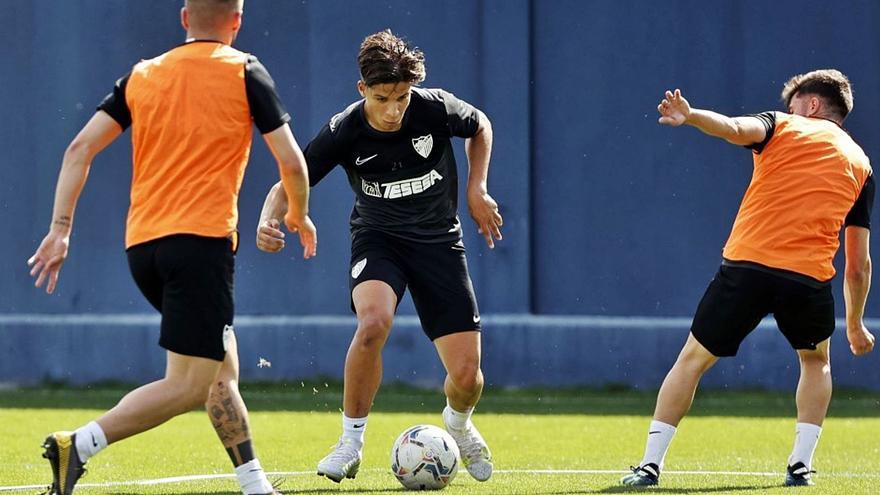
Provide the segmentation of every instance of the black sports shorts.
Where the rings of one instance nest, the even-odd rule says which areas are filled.
[[[137,285],[145,297],[162,315],[159,345],[175,353],[224,361],[227,341],[232,336],[234,310],[233,291],[234,257],[231,240],[227,238],[212,238],[186,234],[180,234],[157,239],[130,247],[127,251],[130,270]]]
[[[480,330],[480,316],[471,280],[469,276],[464,247],[459,243],[427,243],[408,240],[372,230],[362,229],[353,234],[349,279],[352,292],[358,284],[368,280],[380,280],[385,282],[394,290],[399,304],[408,286],[424,332],[432,341],[442,336],[465,331]]]
[[[802,275],[777,272],[772,269],[758,269],[740,266],[728,266],[723,264],[709,285],[697,309],[691,328],[692,335],[712,354],[719,357],[736,355],[740,344],[765,316],[772,313],[780,330],[794,349],[816,349],[817,344],[831,337],[835,327],[834,306],[830,283],[807,284],[794,278]]]

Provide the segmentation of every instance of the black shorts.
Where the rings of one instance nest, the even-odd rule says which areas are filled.
[[[835,327],[834,306],[830,283],[811,286],[781,275],[758,269],[722,265],[707,289],[698,307],[690,330],[695,338],[716,357],[735,356],[743,340],[760,322],[762,318],[772,313],[780,330],[794,349],[816,349],[817,344],[831,337]]]
[[[233,290],[234,256],[231,240],[226,238],[212,238],[184,234],[165,237],[130,247],[127,251],[130,270],[137,285],[146,298],[162,315],[159,345],[175,353],[224,361],[227,341],[232,336],[234,311]]]
[[[407,240],[372,230],[360,230],[353,235],[349,280],[352,292],[359,283],[369,280],[380,280],[387,283],[395,292],[399,304],[408,286],[424,332],[432,341],[442,336],[465,331],[480,330],[480,318],[471,280],[468,271],[464,247],[459,243],[426,243]]]

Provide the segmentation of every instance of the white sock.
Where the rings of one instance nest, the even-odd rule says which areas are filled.
[[[639,466],[653,463],[662,469],[666,453],[676,431],[676,427],[653,419],[650,424],[644,457]]]
[[[450,428],[458,430],[464,429],[471,417],[474,410],[473,407],[464,412],[457,411],[450,406],[447,399],[447,405],[443,411],[443,417],[444,421]]]
[[[75,431],[76,439],[76,449],[81,461],[85,462],[90,458],[102,450],[107,447],[107,441],[104,432],[98,423],[93,421]]]
[[[364,435],[367,425],[368,417],[356,418],[350,418],[343,414],[343,432],[342,439],[349,439],[355,441],[358,446],[362,448],[364,441]]]
[[[798,462],[802,462],[809,469],[811,469],[813,456],[822,430],[822,427],[812,424],[800,422],[796,424],[796,436],[794,446],[788,462],[789,466],[796,464]]]
[[[254,459],[235,468],[234,470],[239,482],[242,493],[246,495],[259,494],[267,494],[272,493],[274,489],[272,485],[268,480],[264,471],[258,459]]]

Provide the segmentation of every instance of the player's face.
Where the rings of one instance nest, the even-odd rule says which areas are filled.
[[[358,90],[365,99],[364,109],[369,124],[377,130],[385,132],[392,132],[400,129],[404,115],[410,103],[411,84],[406,82],[378,84],[368,86],[362,81],[358,81]]]

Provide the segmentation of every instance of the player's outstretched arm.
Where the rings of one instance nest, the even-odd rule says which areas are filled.
[[[64,155],[56,187],[52,219],[49,231],[32,257],[27,260],[31,276],[36,277],[35,287],[40,287],[46,282],[46,291],[49,295],[54,292],[61,267],[66,259],[76,206],[79,196],[86,181],[91,163],[95,156],[105,148],[124,131],[122,127],[104,111],[97,111],[69,145]]]
[[[845,251],[846,263],[844,281],[844,296],[846,308],[847,337],[854,355],[861,355],[869,352],[873,349],[875,338],[866,328],[863,321],[864,311],[869,290],[872,269],[869,248],[869,241],[870,231],[866,228],[855,226],[848,226],[845,230]]]
[[[669,125],[675,127],[685,124],[695,127],[701,131],[712,136],[721,138],[735,145],[746,146],[759,143],[765,140],[767,133],[767,128],[758,118],[749,116],[739,117],[729,117],[712,111],[692,108],[689,103],[682,95],[680,89],[673,91],[666,90],[664,98],[657,107],[660,116],[658,120],[660,124]]]
[[[471,216],[478,226],[478,231],[484,236],[489,247],[494,249],[494,240],[502,240],[500,229],[503,223],[497,202],[489,194],[487,188],[488,171],[493,137],[491,123],[484,113],[479,112],[480,123],[476,135],[466,140],[465,147],[469,165],[469,172],[467,194],[468,205]]]
[[[287,212],[283,219],[289,231],[298,233],[303,250],[303,258],[308,259],[316,254],[317,238],[315,225],[308,216],[309,182],[308,171],[304,157],[288,125],[284,124],[275,130],[263,135],[264,139],[278,164],[282,188],[286,196],[287,204]]]

